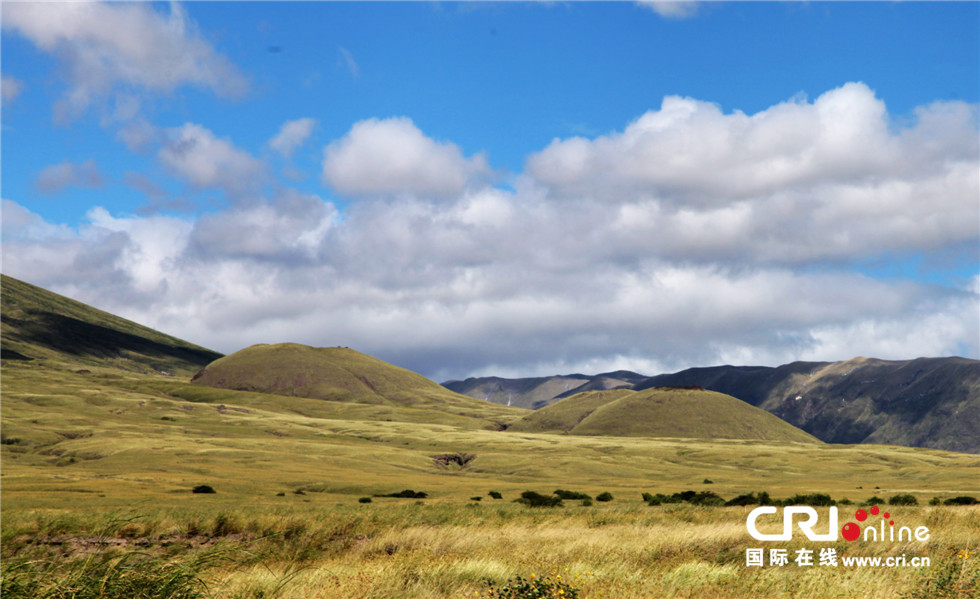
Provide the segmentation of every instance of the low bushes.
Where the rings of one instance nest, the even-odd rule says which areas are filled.
[[[559,507],[563,505],[562,498],[555,496],[545,496],[533,491],[524,491],[519,499],[514,501],[532,507]]]
[[[386,494],[376,494],[372,497],[411,498],[416,498],[423,499],[428,497],[427,492],[417,492],[411,489],[407,489],[399,492]]]

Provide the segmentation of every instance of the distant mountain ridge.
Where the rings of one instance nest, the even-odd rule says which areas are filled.
[[[980,361],[957,357],[889,361],[860,357],[842,362],[795,362],[777,367],[729,365],[697,368],[649,377],[637,375],[638,380],[623,382],[623,386],[637,391],[663,386],[684,387],[693,386],[730,395],[767,411],[826,442],[851,444],[872,443],[924,447],[980,454]],[[444,383],[459,392],[472,395],[472,390],[484,391],[492,386],[511,393],[512,404],[541,409],[575,393],[587,390],[585,385],[600,385],[607,375],[574,375],[529,379],[474,378]],[[583,382],[577,388],[546,396],[554,387],[553,380],[566,381],[570,379]],[[500,393],[479,397],[499,402]]]
[[[592,376],[577,374],[542,377],[510,379],[498,377],[485,377],[471,378],[461,381],[448,381],[441,384],[447,388],[461,394],[498,403],[531,409],[539,409],[552,404],[559,400],[582,392],[632,387],[649,377],[633,372],[621,370]]]
[[[667,385],[694,385],[734,396],[771,413],[829,443],[872,443],[924,447],[980,454],[980,361],[956,357],[889,361],[861,357],[842,362],[797,362],[777,367],[739,367],[725,366],[691,369],[676,373],[651,377],[635,387],[641,389]]]

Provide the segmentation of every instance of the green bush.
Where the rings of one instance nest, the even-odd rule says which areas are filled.
[[[906,506],[911,506],[918,505],[918,502],[915,496],[910,494],[900,494],[891,497],[888,501],[889,505]]]
[[[478,502],[482,500],[482,496],[474,496],[469,498],[471,499],[469,500]]]
[[[358,502],[363,504],[372,503],[372,498],[370,497],[359,497]]]
[[[959,505],[975,505],[980,503],[975,497],[969,496],[959,496],[944,500],[943,504],[948,506]]]
[[[206,485],[199,485],[192,488],[192,493],[199,494],[212,494],[217,493],[212,486]]]
[[[531,507],[559,507],[563,505],[561,498],[556,496],[545,496],[533,491],[525,491],[521,495],[521,497],[514,501]]]
[[[608,492],[604,492],[596,496],[595,500],[601,502],[608,502],[613,500],[615,498]]]
[[[940,497],[935,496],[929,500],[929,505],[934,506],[941,505],[942,501]]]
[[[872,496],[863,502],[863,505],[879,505],[885,503],[884,499],[877,496]]]
[[[587,494],[565,490],[561,489],[556,489],[553,494],[559,497],[564,500],[590,500],[593,498]]]
[[[589,507],[593,505],[593,501],[590,499],[585,499],[587,500],[583,500],[581,505],[587,507]]]
[[[402,491],[393,493],[385,494],[375,494],[374,497],[381,497],[404,498],[415,498],[422,499],[427,498],[427,492],[417,492],[411,489],[407,489]]]
[[[707,478],[706,477],[703,481],[703,484],[712,484],[715,482],[711,480]]]
[[[518,575],[510,579],[502,586],[496,586],[491,580],[487,579],[488,591],[487,597],[491,599],[578,599],[580,590],[564,581],[558,574],[539,579],[533,576],[526,578]]]
[[[825,494],[813,493],[815,494],[797,494],[781,502],[784,505],[797,505],[820,506],[832,506],[836,504],[829,495]],[[883,504],[883,499],[878,502]]]
[[[502,494],[496,491],[490,491],[488,494],[490,498],[497,499],[502,499]]]

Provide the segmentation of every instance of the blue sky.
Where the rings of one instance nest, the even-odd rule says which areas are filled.
[[[318,345],[347,345],[439,378],[491,373],[528,374],[631,368],[646,373],[725,362],[753,363],[954,354],[979,357],[977,105],[980,91],[980,4],[899,2],[717,3],[197,3],[4,6],[2,36],[4,271],[226,353],[256,342],[298,341]]]

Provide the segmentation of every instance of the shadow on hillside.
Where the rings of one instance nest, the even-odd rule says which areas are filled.
[[[123,357],[124,351],[158,359],[174,359],[203,366],[220,357],[216,352],[170,345],[69,317],[49,312],[30,312],[31,319],[20,320],[6,315],[0,316],[1,321],[16,330],[8,337],[57,351],[81,357],[108,358]]]

